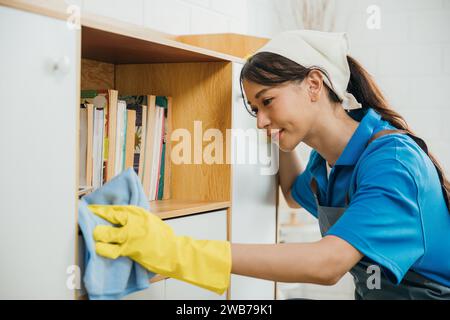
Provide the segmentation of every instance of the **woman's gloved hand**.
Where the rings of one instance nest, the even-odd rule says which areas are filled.
[[[176,236],[171,227],[155,215],[138,206],[124,205],[89,205],[88,207],[94,214],[120,227],[106,226],[96,226],[93,235],[96,242],[96,250],[97,254],[111,259],[115,259],[120,256],[127,256],[152,272],[184,281],[221,294],[229,287],[231,268],[231,247],[229,241],[209,240],[198,240],[185,236]]]

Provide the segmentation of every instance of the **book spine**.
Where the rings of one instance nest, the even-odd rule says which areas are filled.
[[[164,182],[163,199],[170,199],[171,195],[171,141],[170,137],[172,128],[172,118],[171,114],[172,110],[172,98],[167,96],[167,106],[165,112],[165,158]]]
[[[155,199],[158,199],[159,191],[161,168],[162,152],[163,146],[162,141],[163,133],[162,135],[163,130],[164,110],[162,107],[158,107],[159,110],[158,115],[158,132],[156,136],[158,140],[157,143],[158,148],[157,159],[156,157],[157,162],[156,167],[157,171],[155,185]]]
[[[144,191],[150,201],[154,200],[152,196],[153,194],[151,187],[151,182],[153,170],[153,158],[154,154],[153,150],[154,146],[154,139],[155,115],[156,111],[155,104],[155,96],[152,96],[148,99],[149,103],[148,107],[147,124],[146,144],[145,149],[145,161],[143,179],[144,177],[143,185]]]
[[[93,133],[94,127],[93,129],[94,121],[94,109],[93,104],[87,104],[87,148],[86,171],[86,185],[88,186],[92,186],[92,176],[93,160],[92,156],[93,150]]]
[[[165,129],[166,131],[165,124],[165,109],[163,109],[162,112],[162,117],[161,122],[162,120],[161,140],[161,144],[162,148],[161,153],[161,161],[159,178],[158,193],[158,200],[163,200],[164,182],[165,161],[165,151],[166,147],[165,142]]]
[[[139,153],[140,151],[139,164],[139,175],[142,184],[144,183],[145,165],[145,152],[146,144],[147,126],[147,122],[148,106],[143,104],[142,109],[142,120],[141,135],[140,148]]]
[[[116,135],[117,118],[118,98],[118,92],[115,90],[108,90],[108,109],[109,118],[108,135],[109,139],[108,144],[108,157],[107,176],[105,182],[110,180],[114,176],[115,170],[115,157]]]
[[[126,106],[125,104],[124,111],[124,122],[123,135],[122,148],[121,165],[122,163],[121,171],[124,171],[126,166],[126,140],[127,136],[128,118],[128,114],[126,110]]]
[[[134,168],[135,143],[136,120],[136,111],[134,110],[127,110],[127,118],[126,143],[126,150],[125,169],[130,168],[130,167]]]

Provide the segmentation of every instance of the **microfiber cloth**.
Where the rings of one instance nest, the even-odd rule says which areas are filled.
[[[149,210],[149,202],[146,198],[139,178],[133,169],[129,168],[118,175],[97,190],[81,198],[79,202],[78,211],[79,215],[78,222],[82,232],[85,244],[84,267],[84,275],[83,280],[85,287],[90,299],[100,300],[111,299],[119,299],[133,292],[145,289],[149,287],[149,279],[155,275],[127,257],[120,257],[114,260],[102,257],[96,254],[95,249],[95,242],[93,238],[93,230],[98,225],[112,225],[111,223],[97,216],[88,209],[88,205],[93,204],[118,205],[134,205]]]

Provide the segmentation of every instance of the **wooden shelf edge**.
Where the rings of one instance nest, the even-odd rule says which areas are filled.
[[[150,201],[150,211],[158,216],[163,220],[177,218],[188,216],[196,214],[206,213],[211,211],[222,210],[227,209],[231,207],[231,201],[214,201],[180,200],[168,199],[170,200],[164,200]],[[78,225],[78,235],[81,235],[81,230]]]
[[[157,274],[155,276],[150,279],[149,278],[149,283],[151,284],[162,281],[168,279],[169,279],[169,277]]]
[[[172,199],[168,200],[150,201],[150,211],[155,214],[159,216],[163,220],[167,219],[176,218],[212,211],[224,209],[231,207],[231,201],[206,201],[184,200],[173,200]]]

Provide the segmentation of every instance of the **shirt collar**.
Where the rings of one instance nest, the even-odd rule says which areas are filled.
[[[382,116],[371,108],[369,108],[367,112],[362,119],[360,123],[355,131],[341,154],[337,160],[335,164],[338,165],[355,165],[358,160],[365,149],[369,140],[372,136],[376,127],[379,123]]]
[[[376,128],[380,126],[381,119],[381,115],[379,114],[371,108],[367,109],[361,109],[355,110],[356,112],[348,114],[355,120],[360,122],[358,126],[341,154],[335,164],[335,165],[350,166],[356,164],[366,147],[369,140],[373,134]],[[319,190],[326,190],[327,186],[327,180],[325,159],[316,151],[314,151],[311,155],[312,164],[310,169],[311,173],[315,178],[319,186]]]

